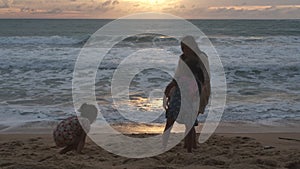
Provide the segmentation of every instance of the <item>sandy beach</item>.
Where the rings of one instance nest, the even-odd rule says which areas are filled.
[[[265,2],[259,1],[246,3],[230,1],[205,1],[130,0],[122,2],[117,0],[87,1],[73,0],[67,2],[26,0],[27,1],[0,0],[0,12],[5,19],[0,19],[0,161],[0,169],[102,169],[175,169],[180,168],[189,169],[300,169],[300,74],[300,56],[300,21],[294,16],[300,16],[299,0],[296,4],[280,1]],[[101,114],[93,125],[108,123],[116,130],[129,136],[146,138],[162,133],[166,119],[162,100],[166,87],[176,76],[180,56],[194,56],[195,50],[184,50],[181,42],[186,35],[193,36],[200,51],[208,55],[211,79],[211,105],[204,114],[198,117],[199,123],[221,122],[213,136],[190,154],[183,147],[183,141],[165,153],[153,157],[136,159],[123,157],[110,153],[96,144],[89,137],[82,154],[71,152],[61,156],[52,138],[53,129],[61,120],[74,115],[78,106],[84,102],[98,106]],[[119,146],[120,140],[100,135],[110,147],[126,151],[127,155],[138,149],[137,142],[143,145],[147,153],[152,150],[161,149],[161,140],[155,144],[147,144],[143,141],[133,141]],[[137,15],[136,19],[129,20],[125,15],[134,13],[148,11],[161,12],[145,18]],[[98,126],[89,133],[115,132],[106,130],[103,126]],[[172,132],[176,137],[183,133],[184,129],[176,126]],[[162,14],[172,12],[180,18],[168,19]],[[201,123],[196,130],[198,134],[202,133]],[[203,65],[191,63],[189,68],[196,67]],[[111,24],[121,20],[121,25]],[[191,89],[196,86],[188,84]],[[115,16],[115,11],[121,15]],[[26,19],[21,17],[41,19]]]
[[[70,152],[64,155],[58,154],[59,149],[55,147],[50,130],[42,130],[44,134],[38,133],[33,131],[24,133],[18,132],[3,132],[0,135],[0,168],[7,169],[33,169],[54,168],[58,169],[69,168],[97,168],[136,169],[173,169],[177,168],[204,169],[216,169],[220,168],[241,169],[272,169],[276,168],[281,169],[300,169],[300,133],[294,132],[244,133],[225,132],[224,128],[218,132],[206,142],[202,144],[198,144],[198,148],[192,153],[187,153],[183,146],[182,142],[170,150],[160,155],[154,157],[138,159],[132,159],[118,156],[108,152],[98,146],[89,139],[81,155],[74,152]],[[151,134],[130,134],[130,136],[139,137],[146,137]],[[232,127],[234,125],[226,125]]]

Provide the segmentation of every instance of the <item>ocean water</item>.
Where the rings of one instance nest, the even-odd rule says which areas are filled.
[[[216,49],[223,64],[226,75],[227,85],[227,101],[222,121],[229,122],[273,123],[279,120],[300,120],[300,20],[191,20],[191,22],[203,31],[209,38]],[[13,126],[31,122],[44,121],[56,121],[74,114],[72,98],[72,80],[75,62],[84,44],[93,33],[112,20],[45,20],[8,19],[0,21],[0,125]],[[144,42],[156,42],[160,44],[160,48],[180,55],[180,49],[179,42],[171,38],[155,35],[137,35],[124,40],[118,44],[107,54],[105,62],[100,65],[97,73],[96,84],[96,95],[102,113],[108,122],[113,123],[126,122],[130,121],[121,116],[112,104],[110,89],[111,76],[122,59],[139,49],[144,48]],[[171,78],[168,74],[157,70],[147,69],[136,75],[130,86],[130,101],[127,105],[127,109],[137,112],[136,118],[144,118],[139,116],[138,112],[145,112],[158,116],[152,123],[164,123],[164,118],[160,95],[152,91],[157,88],[163,90]],[[176,66],[177,58],[163,59],[159,61],[165,65]],[[199,116],[200,121],[205,120],[206,114]],[[158,55],[159,51],[154,50],[151,54]],[[153,100],[146,99],[149,95],[153,95]]]

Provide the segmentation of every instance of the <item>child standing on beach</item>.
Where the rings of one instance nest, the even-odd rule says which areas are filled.
[[[78,111],[81,113],[81,117],[73,116],[68,118],[59,123],[53,133],[54,140],[56,144],[57,147],[64,147],[60,152],[60,154],[64,154],[68,152],[68,151],[75,150],[80,154],[84,146],[86,137],[86,133],[90,131],[90,125],[96,120],[98,111],[96,107],[93,105],[91,105],[84,103],[80,108]]]
[[[198,114],[203,113],[208,102],[210,94],[210,77],[208,61],[207,55],[198,48],[198,46],[193,37],[187,35],[181,42],[181,46],[183,53],[180,57],[177,68],[175,73],[174,78],[168,85],[165,90],[164,105],[163,105],[166,110],[166,115],[167,121],[164,132],[163,139],[163,146],[166,147],[170,132],[173,125],[175,121],[182,124],[185,124],[186,128],[185,148],[187,148],[188,152],[192,152],[192,148],[196,148],[196,133],[195,128],[198,124],[197,118]],[[181,105],[184,101],[185,106]],[[192,75],[191,75],[187,72],[192,72]],[[180,83],[182,86],[178,87]],[[188,97],[182,97],[183,95]],[[198,96],[196,95],[200,96],[200,101]],[[184,111],[181,114],[180,111]],[[192,113],[196,111],[196,114]]]

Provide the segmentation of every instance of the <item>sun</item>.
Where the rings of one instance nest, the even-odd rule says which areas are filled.
[[[158,0],[148,0],[150,4],[154,4],[157,3]]]

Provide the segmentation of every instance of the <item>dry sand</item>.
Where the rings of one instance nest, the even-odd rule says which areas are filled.
[[[61,169],[65,168],[72,169],[79,168],[86,169],[93,168],[97,169],[102,168],[107,169],[111,168],[124,169],[129,169],[133,168],[142,169],[171,169],[176,168],[199,169],[215,169],[219,168],[242,169],[272,169],[277,168],[300,169],[300,141],[294,140],[278,139],[281,138],[287,138],[300,139],[300,133],[282,133],[238,134],[218,134],[213,136],[205,144],[199,144],[197,149],[192,153],[187,153],[181,143],[169,151],[155,157],[140,159],[130,159],[122,157],[109,153],[96,145],[90,140],[88,140],[82,155],[74,152],[70,152],[65,155],[58,154],[59,149],[55,147],[50,134],[0,134],[0,168],[9,169],[48,169],[54,168]],[[139,135],[143,137],[147,135]]]

